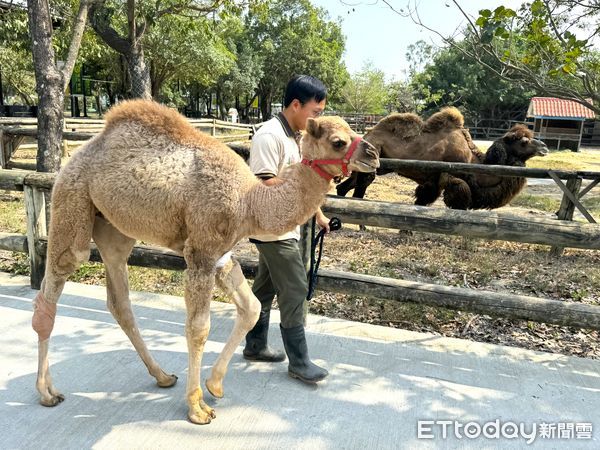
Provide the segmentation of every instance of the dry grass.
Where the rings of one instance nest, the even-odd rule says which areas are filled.
[[[542,297],[571,302],[600,304],[600,252],[568,249],[560,259],[551,258],[547,246],[465,239],[460,237],[418,233],[404,233],[394,230],[371,228],[360,232],[356,226],[346,225],[341,231],[331,234],[326,240],[322,267],[395,278]],[[600,357],[599,333],[524,321],[514,321],[418,305],[335,294],[320,294],[313,298],[309,309],[314,313],[388,326],[438,333],[445,335],[588,357]],[[179,272],[130,267],[130,286],[135,290],[183,295],[183,273]],[[552,215],[560,204],[561,193],[556,186],[532,184],[504,210]],[[579,153],[555,152],[545,158],[534,158],[527,166],[572,170],[600,170],[600,152],[584,151]],[[415,184],[394,174],[377,178],[367,194],[368,199],[411,203]],[[25,233],[25,225],[22,195],[18,193],[7,193],[0,197],[0,231]],[[102,264],[88,263],[69,278],[74,281],[93,284],[104,284]],[[28,274],[27,256],[0,252],[0,270]],[[584,199],[584,204],[600,218],[600,188],[595,188]],[[238,254],[256,253],[252,245],[242,241],[235,249]],[[433,207],[444,207],[439,200]]]

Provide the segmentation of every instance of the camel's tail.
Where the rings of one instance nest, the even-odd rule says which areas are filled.
[[[446,107],[431,116],[424,124],[423,132],[427,132],[432,133],[443,130],[461,129],[464,125],[464,118],[461,112],[456,107]]]
[[[385,117],[378,122],[369,133],[365,134],[365,139],[368,140],[368,135],[380,132],[391,134],[399,139],[408,140],[417,136],[421,133],[423,126],[423,122],[421,118],[415,114],[411,113],[394,113]]]

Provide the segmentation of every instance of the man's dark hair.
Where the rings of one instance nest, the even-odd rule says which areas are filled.
[[[286,87],[284,101],[284,107],[288,107],[294,99],[298,99],[302,105],[313,99],[318,103],[325,99],[327,95],[327,89],[323,83],[317,78],[307,75],[298,75],[291,79],[288,83]]]

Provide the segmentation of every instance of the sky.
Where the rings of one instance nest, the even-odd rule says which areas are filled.
[[[345,65],[351,73],[359,71],[366,65],[384,71],[389,82],[392,79],[405,80],[408,67],[405,56],[408,46],[420,40],[437,46],[441,46],[441,39],[433,33],[417,25],[409,18],[397,14],[382,0],[311,0],[314,5],[319,6],[328,11],[330,19],[342,18],[342,30],[346,38],[346,50],[344,56]],[[464,28],[465,19],[451,0],[419,0],[417,6],[422,22],[430,28],[440,31],[444,35],[452,35],[457,28]],[[460,5],[468,13],[475,17],[480,9],[494,9],[498,6],[503,5],[516,10],[525,0],[461,0]],[[387,3],[397,10],[406,9],[408,0],[388,0]],[[413,6],[416,2],[410,1]]]

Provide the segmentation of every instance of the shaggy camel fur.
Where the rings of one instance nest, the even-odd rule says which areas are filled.
[[[223,378],[235,349],[259,317],[260,303],[252,293],[237,262],[230,260],[220,267],[216,267],[218,260],[245,236],[260,234],[281,234],[308,220],[322,203],[330,187],[330,180],[320,175],[307,164],[293,164],[281,176],[282,183],[268,187],[255,177],[240,157],[222,143],[196,130],[178,113],[151,101],[137,100],[119,104],[107,113],[105,130],[86,144],[59,173],[53,190],[46,272],[40,291],[36,297],[32,324],[39,337],[37,387],[42,405],[53,406],[65,399],[52,383],[48,367],[48,349],[58,301],[66,279],[82,262],[87,261],[92,236],[99,249],[106,268],[108,308],[128,337],[159,386],[168,387],[176,383],[177,377],[166,373],[151,356],[138,330],[130,305],[126,262],[137,238],[172,249],[184,257],[187,264],[185,294],[187,316],[185,329],[189,353],[189,369],[186,394],[190,421],[200,424],[209,423],[216,414],[204,401],[200,381],[201,358],[210,327],[209,308],[214,281],[231,297],[237,308],[237,316],[233,330],[206,383],[207,390],[217,398],[223,395]],[[303,156],[308,159],[342,159],[351,146],[355,150],[348,163],[351,170],[374,171],[378,165],[377,155],[373,147],[360,139],[341,118],[309,119],[307,132],[302,141]],[[341,175],[341,166],[330,164],[321,168],[334,176]]]
[[[444,201],[447,206],[454,209],[492,209],[501,207],[509,203],[526,185],[526,177],[507,177],[479,174],[459,175],[451,176],[443,174],[440,183],[444,190]],[[526,161],[535,156],[545,156],[549,152],[547,146],[542,142],[533,138],[533,132],[524,125],[515,125],[503,136],[495,141],[485,154],[480,155],[474,163],[483,164],[525,167]]]
[[[468,131],[464,127],[464,119],[461,113],[454,107],[448,107],[434,114],[425,122],[417,115],[410,113],[397,113],[389,115],[376,124],[374,128],[365,135],[364,139],[376,147],[382,157],[388,158],[433,161],[462,162],[466,163],[473,162],[481,154],[474,144]],[[441,193],[441,189],[439,185],[439,173],[428,173],[416,171],[398,170],[398,174],[409,178],[418,183],[415,193],[416,205],[428,205],[437,199]],[[350,189],[355,188],[353,197],[363,198],[367,188],[374,179],[374,173],[364,174],[354,173],[349,179],[337,186],[338,195],[345,195]],[[378,170],[378,174],[389,173],[389,171]]]

